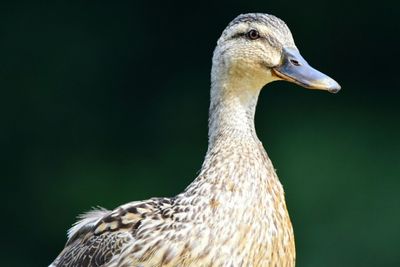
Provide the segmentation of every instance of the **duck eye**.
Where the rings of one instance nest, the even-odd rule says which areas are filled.
[[[247,37],[252,40],[258,39],[260,36],[258,31],[253,29],[251,30],[247,33]]]

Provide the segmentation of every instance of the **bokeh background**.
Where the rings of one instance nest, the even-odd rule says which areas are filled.
[[[298,266],[400,266],[400,203],[399,48],[399,4],[395,1],[275,1],[248,0],[244,1],[198,1],[194,2],[152,1],[12,1],[0,3],[0,73],[1,93],[0,112],[1,180],[2,266],[47,266],[61,250],[66,240],[66,231],[75,220],[76,215],[98,205],[111,209],[125,202],[157,196],[172,196],[180,192],[192,181],[200,167],[207,147],[207,122],[209,98],[209,77],[212,51],[221,32],[236,15],[254,11],[275,14],[287,22],[303,55],[311,64],[340,82],[343,89],[338,95],[308,90],[283,82],[274,83],[263,90],[258,107],[256,122],[258,134],[274,163],[286,191],[287,200],[296,235]]]

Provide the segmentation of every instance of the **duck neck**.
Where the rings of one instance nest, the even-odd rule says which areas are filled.
[[[232,77],[228,75],[222,75],[222,77],[212,77],[211,94],[211,100],[209,112],[209,150],[221,141],[228,140],[232,142],[232,139],[239,139],[237,140],[248,139],[258,141],[255,129],[254,122],[255,111],[259,94],[261,88],[252,88],[250,83],[242,82],[241,79]]]
[[[241,212],[253,205],[267,205],[268,197],[273,194],[279,201],[283,201],[283,191],[272,164],[256,134],[254,123],[254,118],[257,101],[261,87],[249,87],[248,83],[222,75],[212,75],[211,98],[209,124],[209,144],[206,156],[198,176],[186,189],[182,196],[188,199],[192,198],[201,199],[213,203],[234,203],[230,205],[221,206],[221,214],[228,211],[233,207]],[[203,204],[200,200],[199,205]]]

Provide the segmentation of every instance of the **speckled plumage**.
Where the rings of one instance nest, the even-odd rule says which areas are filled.
[[[276,174],[272,164],[256,134],[254,126],[254,115],[259,93],[264,85],[279,78],[273,75],[270,68],[278,64],[281,59],[280,54],[283,46],[295,47],[291,34],[284,22],[274,16],[263,14],[245,14],[238,17],[229,24],[222,34],[214,53],[211,77],[211,96],[209,130],[209,147],[199,175],[182,193],[172,198],[153,198],[149,200],[132,202],[121,206],[112,211],[103,210],[93,211],[82,216],[80,221],[69,231],[69,239],[64,249],[50,266],[104,266],[117,267],[128,266],[141,267],[164,266],[195,267],[210,266],[252,266],[256,267],[275,266],[291,267],[295,265],[295,250],[293,230],[286,207],[283,188]],[[257,28],[264,38],[258,42],[252,42],[243,37],[250,28]]]

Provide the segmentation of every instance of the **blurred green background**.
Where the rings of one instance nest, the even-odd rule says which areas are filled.
[[[308,90],[283,82],[274,83],[263,90],[258,107],[256,122],[258,134],[274,163],[286,191],[287,200],[296,235],[298,266],[400,266],[400,194],[399,57],[399,4],[395,1],[273,1],[247,0],[243,1],[198,1],[194,2],[150,1],[51,1],[1,2],[0,9],[1,152],[2,244],[2,266],[46,266],[57,256],[66,241],[66,231],[75,220],[75,216],[98,205],[111,209],[125,202],[157,196],[172,196],[180,192],[192,181],[200,167],[207,147],[207,124],[209,97],[209,78],[212,51],[222,30],[237,14],[257,11],[274,14],[287,22],[304,57],[315,67],[335,78],[344,88],[338,95]]]

